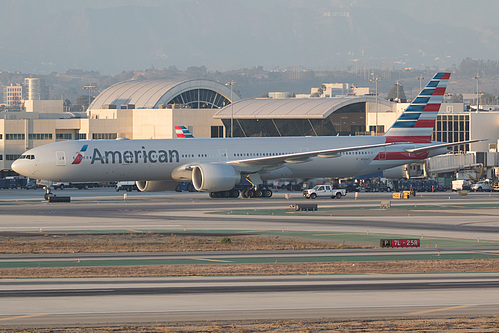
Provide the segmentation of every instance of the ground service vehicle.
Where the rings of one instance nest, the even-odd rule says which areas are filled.
[[[135,190],[139,191],[138,190],[137,186],[135,181],[122,181],[116,183],[116,191],[119,192],[120,190],[124,190],[128,192]]]
[[[452,181],[452,191],[456,191],[469,190],[470,188],[470,184],[469,180],[465,180],[461,179],[460,180],[456,180]]]
[[[346,189],[335,189],[330,185],[317,185],[312,188],[313,189],[308,189],[303,191],[303,196],[307,199],[314,199],[318,197],[326,197],[341,199],[341,197],[346,195]]]
[[[470,190],[475,192],[478,191],[478,192],[485,191],[491,191],[492,186],[491,185],[490,181],[486,180],[482,181],[480,181],[470,186]]]

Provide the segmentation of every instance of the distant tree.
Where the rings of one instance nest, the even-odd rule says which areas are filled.
[[[497,100],[497,96],[495,96],[489,93],[482,93],[480,96],[480,105],[493,105],[497,104],[498,98]],[[474,102],[475,104],[476,102],[476,98]]]
[[[63,107],[65,112],[66,112],[70,111],[72,103],[71,102],[69,99],[65,99],[63,103]]]
[[[461,94],[452,94],[448,100],[446,101],[453,103],[462,103],[463,101],[463,95]]]
[[[82,111],[86,110],[89,106],[89,105],[94,99],[93,95],[92,97],[91,95],[89,99],[89,96],[87,95],[80,95],[76,100],[75,105],[80,105]]]
[[[389,100],[393,100],[406,101],[407,100],[402,84],[399,82],[397,82],[388,93],[388,98]]]
[[[200,78],[204,78],[207,76],[208,72],[207,68],[204,66],[199,66],[201,67],[196,66],[192,66],[187,68],[186,73],[189,78],[194,78],[192,79]]]

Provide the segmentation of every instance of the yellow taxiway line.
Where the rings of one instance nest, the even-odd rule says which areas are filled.
[[[421,311],[417,312],[407,313],[407,315],[417,315],[429,313],[434,312],[446,311],[451,310],[465,308],[471,307],[478,306],[478,304],[472,304],[470,305],[464,305],[449,307],[436,309]]]

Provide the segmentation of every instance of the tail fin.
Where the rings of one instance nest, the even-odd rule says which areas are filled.
[[[194,138],[193,136],[188,129],[184,126],[175,126],[176,137],[179,138]]]
[[[384,135],[387,143],[392,142],[402,142],[425,143],[429,143],[435,123],[445,92],[450,75],[450,73],[437,73],[432,79],[407,108],[392,126]]]

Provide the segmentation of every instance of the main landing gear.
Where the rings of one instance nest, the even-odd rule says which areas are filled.
[[[266,186],[261,185],[242,189],[241,191],[238,189],[234,188],[231,190],[226,191],[210,192],[210,198],[238,198],[240,193],[243,198],[268,198],[272,197],[273,192]]]

